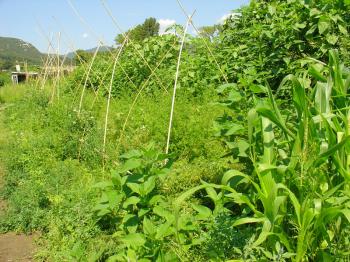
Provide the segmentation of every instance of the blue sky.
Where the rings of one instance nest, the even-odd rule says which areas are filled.
[[[17,37],[33,44],[42,52],[46,52],[48,48],[48,41],[53,35],[56,49],[58,40],[58,32],[61,32],[60,50],[61,54],[76,48],[85,49],[95,47],[100,39],[109,45],[113,44],[113,39],[119,32],[106,12],[100,0],[5,0],[0,0],[0,36]],[[163,26],[172,21],[183,25],[186,21],[185,17],[175,0],[128,0],[124,1],[112,0],[105,0],[111,9],[113,15],[124,30],[128,29],[142,22],[148,17],[154,17],[159,20]],[[218,22],[224,15],[237,8],[249,2],[249,0],[182,0],[184,6],[190,14],[196,9],[196,13],[193,19],[196,26],[211,25]],[[73,4],[88,25],[84,24],[75,13],[69,3],[69,1]]]

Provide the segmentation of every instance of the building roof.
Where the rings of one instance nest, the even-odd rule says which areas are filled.
[[[40,73],[34,72],[13,72],[10,74],[15,75],[37,75]]]

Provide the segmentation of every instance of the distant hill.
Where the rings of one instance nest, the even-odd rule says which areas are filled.
[[[102,46],[99,48],[99,52],[104,52],[108,51],[112,49],[112,47],[108,46]],[[96,47],[89,49],[83,51],[90,53],[95,53],[96,49],[98,48]],[[75,52],[71,52],[67,54],[67,58],[73,59],[75,56]]]
[[[45,55],[39,52],[39,50],[31,44],[20,39],[7,37],[0,37],[0,69],[9,69],[15,65],[17,61],[22,62],[27,60],[28,65],[39,65],[42,63],[42,59]]]

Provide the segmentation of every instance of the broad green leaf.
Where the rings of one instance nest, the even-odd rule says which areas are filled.
[[[218,199],[218,195],[215,189],[211,187],[208,187],[205,189],[207,193],[211,200],[212,199],[215,203]]]
[[[337,36],[333,34],[327,34],[326,38],[327,42],[333,45],[335,45],[338,41],[338,36]]]
[[[154,176],[149,178],[144,182],[143,187],[143,192],[144,196],[145,196],[151,193],[154,189],[156,185],[156,176],[155,178]]]
[[[240,131],[244,130],[244,127],[241,125],[233,123],[230,124],[231,126],[227,132],[226,131],[225,136],[229,136],[239,133],[237,132],[242,132]]]
[[[262,117],[262,127],[263,139],[264,149],[263,158],[264,164],[270,165],[273,164],[274,160],[274,135],[272,123],[270,120],[264,117]]]
[[[265,93],[267,92],[267,88],[265,86],[261,85],[252,85],[248,87],[250,88],[250,90],[255,93],[257,94],[261,93]]]
[[[158,227],[156,235],[156,239],[158,239],[160,240],[168,236],[173,234],[174,230],[172,227],[172,222],[168,222],[158,226]]]
[[[338,24],[339,31],[343,34],[346,35],[348,35],[348,32],[346,28],[340,24]]]
[[[140,199],[139,198],[135,196],[130,196],[132,197],[127,198],[123,204],[123,208],[126,208],[130,205],[135,205],[140,202]]]
[[[161,202],[164,202],[164,197],[161,195],[155,195],[150,199],[149,204],[151,205],[155,205]]]
[[[241,172],[237,170],[230,170],[226,172],[223,176],[221,183],[224,185],[228,185],[229,181],[234,178],[238,177],[245,178],[245,174],[244,174]]]
[[[228,89],[235,89],[237,88],[237,84],[231,83],[227,84],[225,84],[220,86],[216,89],[218,93],[218,94],[222,94],[224,92]]]
[[[350,222],[350,209],[342,209],[341,212],[345,217],[348,221],[349,224]]]
[[[142,153],[140,151],[136,150],[131,150],[126,153],[121,155],[120,158],[125,159],[138,158],[142,156]]]
[[[133,192],[138,194],[141,195],[141,185],[136,183],[127,183],[127,185]]]
[[[125,172],[133,170],[141,166],[142,164],[141,160],[139,159],[130,159],[126,161],[119,170],[120,173],[125,173]]]
[[[175,216],[174,213],[171,212],[164,208],[160,206],[156,206],[155,208],[154,206],[153,212],[159,216],[164,218],[169,222],[171,222],[175,220]]]
[[[321,16],[318,23],[318,28],[319,32],[321,35],[325,33],[327,31],[328,31],[331,26],[331,23],[329,18],[325,16]]]
[[[349,144],[350,140],[350,136],[347,136],[344,140],[339,143],[320,155],[314,162],[313,165],[313,167],[317,167],[324,163],[328,158],[329,157],[334,156],[336,152],[342,149],[345,145]]]
[[[133,233],[125,236],[120,239],[123,243],[129,246],[137,248],[143,246],[146,242],[145,238],[142,234],[138,233]]]
[[[112,190],[110,190],[106,192],[107,198],[108,196],[108,201],[111,208],[114,208],[122,201],[123,195],[118,193],[119,192]]]
[[[97,183],[91,187],[95,188],[104,189],[109,187],[113,187],[114,186],[112,182],[108,181],[104,181]]]
[[[272,227],[271,222],[267,220],[266,219],[263,225],[261,233],[259,235],[257,240],[253,243],[253,247],[256,247],[260,245],[264,242],[266,241],[267,237],[273,234],[271,231]]]
[[[280,127],[283,131],[291,137],[294,138],[295,136],[291,130],[287,128],[283,120],[278,118],[272,111],[270,108],[264,107],[258,107],[256,110],[258,113],[265,117],[269,119],[275,124]]]
[[[255,126],[256,128],[255,123],[258,118],[258,115],[255,109],[256,108],[250,109],[248,113],[248,135],[249,143],[252,144],[253,142],[253,133]]]
[[[194,187],[183,193],[174,201],[174,204],[175,208],[179,208],[186,199],[192,196],[198,191],[206,188],[210,186],[208,185],[200,185],[195,187]]]
[[[309,68],[309,74],[318,80],[322,82],[326,82],[327,80],[327,78],[323,75],[321,71],[324,68],[318,64],[319,65],[311,65]]]
[[[241,218],[236,220],[233,224],[234,227],[239,226],[245,224],[262,223],[266,221],[268,219],[264,217],[259,218],[251,217],[247,217],[245,218]]]
[[[192,204],[193,209],[197,211],[198,213],[199,214],[195,217],[200,220],[201,220],[209,218],[212,214],[212,212],[209,208],[202,205]]]
[[[242,139],[237,139],[237,141],[233,143],[235,148],[238,149],[237,156],[240,157],[248,157],[247,153],[246,153],[250,146],[248,142]]]
[[[151,209],[149,208],[142,208],[140,209],[139,209],[138,213],[138,217],[141,218],[145,215],[151,211]]]
[[[144,217],[143,224],[143,230],[145,234],[152,236],[156,234],[157,228],[153,223],[151,220],[146,217]]]

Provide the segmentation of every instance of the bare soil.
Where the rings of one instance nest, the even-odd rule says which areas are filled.
[[[12,232],[0,235],[0,262],[28,262],[33,261],[33,257],[35,250],[35,235],[25,235],[21,234],[17,235],[16,233]]]

